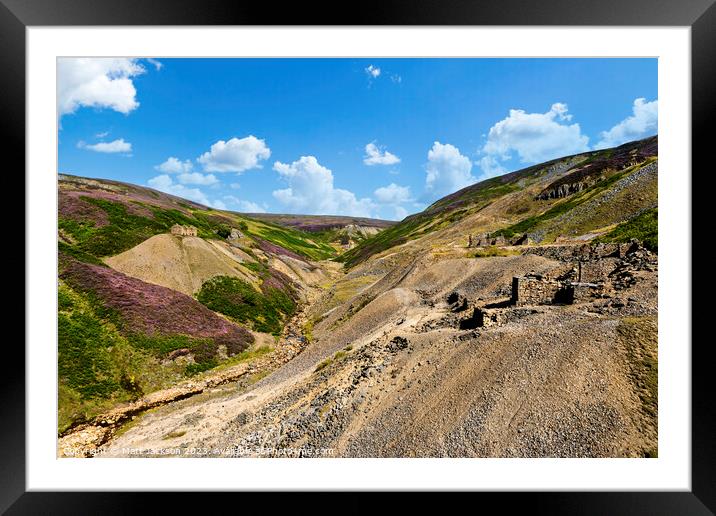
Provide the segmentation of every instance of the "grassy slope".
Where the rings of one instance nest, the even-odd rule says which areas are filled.
[[[509,236],[530,231],[567,212],[606,190],[626,174],[636,171],[638,167],[628,168],[628,164],[632,159],[645,164],[656,151],[656,136],[636,142],[632,142],[613,149],[607,149],[558,159],[487,180],[465,188],[437,201],[422,212],[408,217],[401,222],[364,241],[340,257],[348,266],[353,266],[373,255],[424,235],[446,227],[468,216],[478,212],[499,198],[524,189],[543,179],[548,170],[577,157],[582,158],[579,163],[569,168],[556,180],[544,185],[548,188],[565,182],[592,180],[597,181],[581,192],[564,198],[538,201],[514,224],[494,233]]]
[[[146,188],[115,182],[61,176],[58,227],[65,238],[64,251],[84,261],[114,255],[126,250],[154,235],[167,232],[174,223],[196,226],[201,238],[218,238],[229,228],[233,227],[241,230],[256,242],[264,240],[312,260],[320,260],[332,258],[337,254],[336,250],[325,242],[315,241],[313,236],[303,231],[267,222],[252,219],[233,212],[215,210]]]
[[[658,251],[658,209],[654,208],[645,211],[639,215],[619,225],[611,231],[595,240],[602,242],[627,242],[633,239],[641,240],[647,248],[653,251]]]
[[[494,236],[501,235],[508,237],[550,227],[554,220],[586,202],[607,191],[620,180],[633,173],[652,162],[654,158],[649,158],[641,164],[616,171],[603,180],[598,182],[582,191],[556,201],[546,210],[536,215],[527,217],[517,223],[494,232]],[[591,228],[581,227],[585,231]]]

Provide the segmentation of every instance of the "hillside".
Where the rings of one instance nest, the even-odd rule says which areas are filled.
[[[357,264],[371,256],[396,246],[462,222],[476,233],[493,232],[510,237],[526,234],[534,241],[548,243],[563,235],[579,235],[627,220],[641,210],[655,207],[657,187],[656,160],[658,138],[654,137],[613,148],[565,157],[490,179],[462,189],[437,201],[422,212],[411,216],[382,232],[374,238],[362,242],[340,258],[350,266]]]
[[[79,431],[62,436],[60,451],[78,443],[109,456],[124,456],[126,448],[221,449],[223,456],[444,457],[658,457],[657,343],[658,297],[658,168],[657,137],[613,148],[566,157],[478,183],[435,202],[424,211],[363,239],[337,258],[345,261],[342,271],[298,253],[322,241],[313,234],[235,214],[221,213],[222,221],[246,222],[245,243],[222,241],[211,236],[212,227],[199,227],[199,237],[152,236],[110,256],[92,252],[77,230],[67,258],[73,267],[61,273],[61,295],[66,287],[76,306],[60,315],[78,317],[81,305],[98,320],[107,339],[130,339],[128,329],[145,331],[158,316],[121,316],[152,306],[106,294],[105,285],[130,283],[138,292],[166,287],[151,282],[172,281],[194,297],[172,290],[178,307],[191,302],[188,314],[209,309],[205,348],[223,357],[231,353],[222,335],[240,331],[217,326],[214,316],[260,337],[259,326],[288,320],[274,347],[263,356],[247,358],[256,343],[228,359],[229,365],[244,360],[238,381],[220,383],[209,369],[179,391],[170,391],[133,421],[104,425],[89,420]],[[195,247],[203,266],[235,270],[206,281],[203,269],[182,262],[163,279],[160,266],[150,258],[159,253],[171,265]],[[158,352],[152,357],[178,370],[182,361]],[[190,206],[181,213],[201,221],[207,209]],[[310,279],[288,273],[301,262],[304,271],[316,266]],[[166,334],[178,333],[180,321],[163,322]],[[293,246],[283,246],[277,233],[269,240],[264,226],[282,234]],[[120,313],[113,327],[109,309]],[[76,280],[78,268],[81,273],[95,279]],[[269,360],[285,347],[290,353]]]
[[[157,390],[220,365],[251,348],[272,345],[298,307],[317,285],[328,280],[336,267],[315,262],[336,256],[337,250],[301,231],[210,208],[147,188],[118,182],[60,175],[58,193],[60,377],[60,431],[82,422],[100,411]],[[170,235],[173,224],[197,227],[197,236]]]
[[[252,218],[301,230],[306,232],[313,233],[344,228],[349,225],[364,227],[371,227],[381,229],[387,228],[395,224],[395,222],[386,220],[361,217],[341,216],[323,215],[319,216],[311,215],[296,215],[264,213],[247,213],[246,215]]]

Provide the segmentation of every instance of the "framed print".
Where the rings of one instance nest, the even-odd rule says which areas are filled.
[[[343,19],[316,4],[279,9],[214,2],[160,2],[140,8],[136,3],[3,1],[1,12],[6,93],[1,97],[9,148],[26,172],[26,347],[5,376],[2,508],[10,514],[35,513],[52,504],[54,513],[126,512],[142,503],[133,491],[419,491],[524,492],[521,499],[545,513],[709,514],[715,508],[708,345],[693,337],[692,269],[692,194],[694,170],[706,170],[707,126],[713,117],[715,8],[709,0],[665,7],[640,2],[528,5],[518,1],[482,5],[454,2],[382,3]]]

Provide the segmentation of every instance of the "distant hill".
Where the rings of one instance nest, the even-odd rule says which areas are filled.
[[[378,219],[361,217],[322,215],[318,216],[314,215],[268,214],[270,213],[247,213],[246,215],[256,219],[294,228],[308,232],[317,232],[340,229],[350,225],[383,229],[393,226],[397,222]]]

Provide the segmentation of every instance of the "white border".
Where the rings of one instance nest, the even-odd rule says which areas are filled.
[[[27,490],[145,490],[322,489],[633,490],[690,490],[690,181],[690,28],[661,28],[475,28],[306,28],[211,27],[207,28],[58,28],[30,27],[27,33],[27,228],[28,286],[27,307]],[[605,56],[659,56],[660,175],[660,272],[659,305],[663,314],[659,326],[659,459],[170,459],[56,459],[56,293],[56,152],[55,61],[57,56],[367,56],[564,57],[567,51],[570,57]]]

